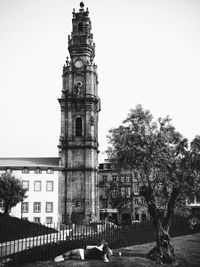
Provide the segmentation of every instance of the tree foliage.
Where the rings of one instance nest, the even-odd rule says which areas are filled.
[[[0,206],[4,211],[5,214],[8,214],[9,210],[13,207],[17,205],[18,203],[22,201],[26,198],[25,193],[26,195],[26,189],[23,189],[21,182],[19,179],[17,179],[9,173],[2,173],[0,177]]]
[[[161,236],[164,234],[168,236],[174,212],[177,210],[182,211],[186,203],[186,199],[193,195],[199,190],[200,152],[200,137],[198,136],[192,141],[189,148],[188,140],[179,133],[172,124],[170,117],[161,118],[154,120],[152,115],[149,110],[144,110],[140,104],[136,108],[131,110],[127,117],[119,127],[110,130],[108,136],[109,146],[107,151],[109,159],[120,169],[128,169],[138,173],[137,177],[140,188],[140,194],[145,198],[149,212],[154,223],[157,234],[157,245],[161,244]],[[173,254],[171,258],[173,263]]]
[[[132,198],[131,196],[129,197],[128,197],[124,194],[123,196],[121,192],[122,182],[118,181],[100,181],[98,186],[100,187],[98,188],[104,188],[104,191],[112,208],[115,209],[117,209],[120,214],[122,210],[123,209],[127,207],[127,205],[129,205]]]

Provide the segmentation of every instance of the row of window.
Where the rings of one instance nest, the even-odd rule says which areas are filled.
[[[121,194],[121,196],[125,196],[130,197],[131,195],[131,187],[122,187],[120,188]],[[134,183],[133,186],[133,193],[138,194],[139,194],[139,187],[137,183]],[[113,194],[111,195],[116,196],[117,196],[118,192],[120,191],[116,189],[117,190],[113,190]],[[107,191],[107,188],[105,187],[101,189],[105,190],[103,191]]]
[[[129,187],[121,187],[119,192],[119,189],[116,189],[112,190],[112,196],[115,197],[117,197],[120,193],[122,197],[123,196],[130,197],[131,195],[131,188]],[[107,191],[107,188],[105,187],[101,189],[105,190],[103,191]]]
[[[34,171],[35,174],[41,174],[42,173],[42,169],[40,168],[35,168]],[[53,174],[54,172],[55,171],[51,168],[48,168],[46,171],[47,174]],[[22,173],[30,173],[30,169],[28,168],[23,168],[22,171]],[[6,171],[7,173],[11,173],[12,171],[12,169],[11,168],[7,168]]]
[[[106,164],[104,163],[100,164],[99,165],[99,169],[112,169],[113,167],[113,165],[109,163]]]
[[[131,182],[131,178],[130,175],[125,175],[127,176],[124,175],[120,177],[119,177],[116,175],[112,175],[112,180],[115,182],[119,181],[124,182]],[[108,179],[108,176],[106,175],[102,175],[102,178],[105,183]]]
[[[141,198],[139,202],[139,199],[137,198],[134,199],[134,204],[137,205],[141,204],[144,205],[146,204],[146,202],[144,198]]]
[[[124,188],[126,187],[121,187],[121,196],[125,196],[130,197],[131,195],[131,188],[130,187]]]
[[[146,203],[146,202],[144,198],[141,198],[140,200],[137,198],[135,198],[134,201],[134,205],[140,205],[138,204],[145,205]],[[103,199],[102,200],[102,204],[103,208],[107,208],[108,206],[108,201]],[[131,206],[131,202],[128,202],[127,204],[127,208],[130,208]]]
[[[120,178],[121,182],[131,182],[131,180],[130,176],[121,176]]]
[[[41,202],[34,202],[33,205],[33,212],[36,213],[40,213],[41,211]],[[22,202],[22,207],[21,205],[22,213],[28,213],[29,211],[29,202]],[[53,212],[53,202],[46,202],[46,212],[49,213]]]
[[[42,189],[42,181],[37,180],[39,181],[34,181],[34,191],[41,191]],[[54,189],[54,182],[52,181],[46,181],[46,191],[53,191]],[[27,180],[23,180],[22,183],[23,188],[27,190],[28,192],[29,190],[29,182],[31,182]]]
[[[45,219],[46,223],[47,224],[53,224],[53,217],[46,217],[46,221]],[[41,218],[39,217],[33,217],[33,222],[36,223],[41,223]],[[28,220],[28,217],[23,217],[24,220]]]
[[[112,195],[113,197],[117,197],[119,193],[122,193],[121,194],[121,196],[129,198],[131,197],[131,188],[129,187],[121,187],[121,188],[120,192],[117,189],[112,191]],[[134,202],[136,206],[137,205],[142,204],[142,205],[146,204],[146,202],[144,198],[141,198],[139,202],[139,198],[134,198]],[[106,190],[105,187],[104,189]]]
[[[127,195],[125,196],[130,196],[131,194],[131,187],[121,187],[121,195],[123,196]],[[139,194],[139,187],[137,183],[134,183],[132,189],[133,189],[133,193],[135,194]],[[101,189],[105,190],[103,191],[107,191],[107,188],[105,187]],[[116,192],[116,194],[114,193],[115,197],[117,194]],[[114,190],[115,193],[115,191],[117,192],[118,190]]]

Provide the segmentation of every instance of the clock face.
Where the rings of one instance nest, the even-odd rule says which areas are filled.
[[[82,61],[78,60],[75,62],[75,67],[77,68],[81,68],[83,65]]]

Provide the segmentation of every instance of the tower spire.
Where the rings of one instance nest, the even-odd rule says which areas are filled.
[[[79,11],[77,13],[73,8],[73,13],[72,11],[73,16],[72,21],[72,30],[71,34],[68,39],[68,48],[71,58],[74,56],[79,55],[85,55],[85,62],[89,59],[93,60],[93,59],[95,55],[95,45],[93,41],[93,35],[91,32],[92,28],[91,25],[91,21],[89,17],[89,13],[88,9],[84,10],[84,4],[85,3],[81,2]]]

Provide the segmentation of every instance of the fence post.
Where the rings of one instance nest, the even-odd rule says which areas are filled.
[[[0,267],[2,264],[2,244],[0,242]]]

